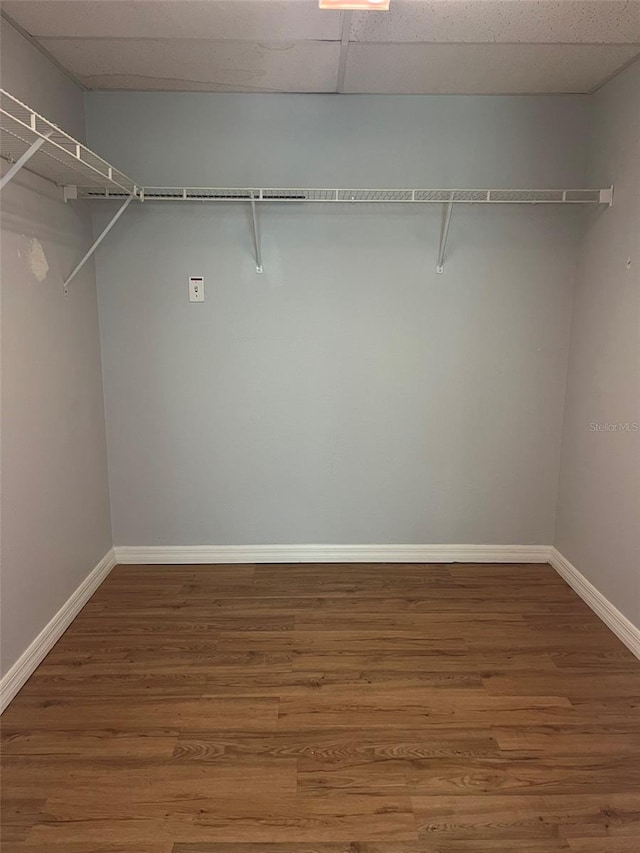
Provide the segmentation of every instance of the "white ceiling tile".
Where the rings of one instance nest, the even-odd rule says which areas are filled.
[[[42,39],[41,44],[60,62],[90,88],[184,91],[273,92],[335,92],[340,45],[336,42],[303,42],[257,43],[230,41],[183,40],[91,39]]]
[[[316,0],[143,0],[28,0],[4,0],[3,9],[33,36],[80,37],[212,38],[217,40],[232,39],[254,41],[303,40],[341,40],[342,13],[321,11]]]
[[[5,0],[3,8],[33,34],[54,57],[92,88],[126,88],[211,91],[335,91],[343,13],[319,10],[316,0],[19,0]],[[640,50],[640,0],[392,0],[391,11],[353,14],[345,91],[397,93],[589,92]]]
[[[345,93],[455,94],[460,93],[492,94],[497,93],[585,93],[592,89],[640,52],[640,46],[567,45],[369,44],[355,43],[349,46],[345,87]]]
[[[640,41],[640,0],[392,0],[390,12],[371,13],[359,12],[353,15],[351,30],[351,40],[366,42],[477,42],[580,43],[636,43]]]

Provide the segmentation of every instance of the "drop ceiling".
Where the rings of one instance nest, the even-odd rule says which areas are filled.
[[[3,0],[2,11],[87,89],[234,92],[322,92],[415,94],[590,93],[640,55],[640,0],[391,0],[390,12],[347,12],[319,10],[317,0]]]

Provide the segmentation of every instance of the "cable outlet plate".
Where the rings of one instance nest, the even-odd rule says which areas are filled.
[[[205,302],[204,283],[204,278],[200,276],[189,276],[189,302]]]

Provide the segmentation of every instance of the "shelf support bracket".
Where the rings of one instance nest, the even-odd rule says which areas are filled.
[[[47,140],[52,132],[51,130],[33,142],[17,161],[10,167],[0,180],[0,190],[4,188],[12,179],[26,164]]]
[[[438,274],[442,274],[444,270],[444,259],[449,229],[453,206],[453,198],[445,205],[443,205],[442,216],[442,220],[439,247],[436,270]]]
[[[601,189],[599,192],[599,204],[607,204],[610,208],[613,204],[613,199],[614,187],[612,184],[609,188]]]
[[[68,285],[78,273],[95,252],[98,247],[119,219],[134,198],[134,196],[129,196],[124,202],[98,237],[64,282],[64,292],[67,293]]]
[[[252,216],[253,236],[257,273],[263,273],[263,268],[261,255],[260,238],[255,200],[253,192],[251,192],[251,200],[250,198]]]

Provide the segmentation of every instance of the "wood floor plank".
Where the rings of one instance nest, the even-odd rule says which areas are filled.
[[[80,761],[77,756],[66,758],[30,755],[6,757],[3,769],[6,782],[16,796],[26,798],[32,790],[34,774],[39,778],[39,785],[53,789],[61,777],[65,779],[65,786],[45,801],[48,813],[55,811],[53,803],[81,812],[113,800],[129,799],[130,807],[120,806],[120,818],[130,813],[133,820],[137,809],[143,810],[146,805],[177,808],[186,800],[188,810],[194,809],[194,803],[221,797],[256,797],[264,791],[276,791],[295,796],[297,784],[296,759],[282,757],[266,760],[260,757],[247,757],[214,765],[194,762],[146,761],[139,759],[127,761],[101,758],[93,761]]]
[[[426,631],[344,630],[336,630],[329,633],[324,631],[302,631],[297,629],[292,633],[291,640],[293,649],[296,653],[313,652],[331,652],[348,650],[352,654],[375,651],[386,652],[416,651],[442,654],[467,651],[467,643],[461,632],[455,637],[430,636]]]
[[[547,838],[563,839],[568,848],[568,838],[601,837],[605,834],[615,835],[619,832],[628,837],[627,830],[636,831],[640,803],[637,794],[619,794],[603,796],[591,794],[559,795],[534,793],[525,796],[483,795],[432,797],[414,797],[412,801],[420,834],[427,839],[470,842],[480,838],[488,851],[500,841],[511,843],[514,850],[518,848],[520,840],[535,841]]]
[[[640,836],[640,829],[635,837],[613,837],[609,836],[600,838],[579,838],[569,839],[569,849],[575,853],[637,853],[639,848]]]
[[[514,613],[501,616],[489,613],[479,614],[478,618],[467,612],[458,615],[449,613],[446,618],[438,619],[428,612],[360,612],[351,614],[346,626],[344,616],[339,613],[303,613],[295,617],[295,629],[304,632],[341,632],[345,630],[373,632],[384,634],[391,632],[411,632],[434,638],[464,638],[468,640],[470,631],[475,635],[482,636],[493,631],[503,634],[515,628],[528,626],[523,616]]]
[[[2,796],[0,798],[0,814],[2,823],[0,835],[3,851],[9,842],[19,842],[24,840],[34,825],[43,818],[45,799],[32,796],[30,791],[23,793],[3,784]]]
[[[4,757],[15,756],[49,756],[61,761],[75,755],[80,761],[88,761],[94,758],[107,758],[117,761],[131,760],[168,759],[175,753],[178,737],[177,732],[169,731],[165,734],[150,735],[146,732],[122,732],[111,729],[94,731],[58,731],[47,729],[42,731],[30,732],[23,729],[12,731],[3,726],[1,745],[1,750]]]
[[[547,757],[525,756],[517,759],[496,755],[432,759],[392,760],[372,759],[350,767],[325,767],[308,772],[298,772],[298,790],[305,793],[321,794],[327,792],[371,793],[377,790],[407,792],[413,796],[486,793],[517,794],[522,792],[560,794],[599,793],[615,793],[621,790],[637,791],[640,800],[640,762],[637,755],[605,757]]]
[[[34,826],[27,839],[31,843],[103,841],[113,838],[133,844],[141,841],[174,839],[178,841],[258,842],[268,838],[275,842],[346,841],[356,838],[364,840],[417,840],[416,824],[409,797],[377,795],[367,796],[311,797],[261,794],[257,795],[173,800],[157,802],[151,797],[134,802],[123,796],[116,816],[109,801],[87,792],[80,803],[61,797],[50,797],[46,803],[48,819]]]
[[[322,690],[328,685],[339,684],[350,686],[361,684],[374,684],[398,691],[419,687],[429,687],[446,689],[482,687],[482,680],[478,672],[420,672],[377,670],[366,672],[342,670],[310,672],[291,668],[292,655],[283,656],[286,662],[273,665],[218,666],[215,662],[220,656],[216,654],[213,665],[204,666],[195,664],[187,670],[163,667],[141,670],[119,663],[107,666],[101,665],[97,672],[94,667],[81,666],[74,668],[44,666],[32,677],[26,695],[33,697],[75,697],[82,690],[83,695],[136,696],[165,696],[188,697],[207,694],[218,696],[280,696],[284,688],[295,687]]]
[[[640,664],[549,566],[461,565],[306,564],[286,566],[125,566],[114,570],[10,705],[1,719],[3,809],[0,818],[4,853],[405,853],[640,853]]]
[[[595,672],[600,669],[611,670],[628,669],[632,672],[637,674],[638,668],[638,659],[620,642],[609,647],[610,637],[607,642],[607,647],[603,649],[591,647],[585,647],[577,649],[565,645],[564,641],[559,643],[556,648],[550,651],[550,655],[556,666],[562,669],[577,669],[586,667]]]
[[[424,690],[397,694],[372,691],[361,691],[356,695],[339,693],[290,698],[285,695],[280,703],[279,726],[281,730],[297,731],[322,726],[337,728],[405,728],[414,727],[420,730],[432,725],[446,725],[477,728],[493,724],[516,725],[520,724],[533,725],[561,721],[569,721],[576,716],[575,709],[566,697],[559,696],[513,697],[493,696],[482,690],[430,691]]]
[[[327,767],[336,769],[360,765],[369,761],[433,759],[447,757],[466,757],[498,754],[498,747],[488,731],[430,728],[428,733],[419,733],[413,729],[391,733],[361,729],[356,735],[348,730],[317,729],[298,736],[288,731],[256,735],[234,734],[209,735],[202,733],[194,737],[183,736],[177,739],[173,757],[173,761],[200,762],[220,762],[226,760],[234,761],[243,756],[296,757],[299,771],[311,771]]]
[[[271,843],[255,843],[233,842],[229,843],[179,844],[175,845],[172,853],[426,853],[430,853],[424,846],[424,842],[366,842],[355,844],[351,842]]]
[[[149,843],[136,843],[135,848],[127,843],[123,844],[108,842],[91,842],[90,844],[85,841],[75,842],[63,841],[59,843],[51,839],[47,839],[46,845],[37,842],[3,843],[2,849],[3,853],[43,853],[46,849],[46,853],[174,853],[174,844],[170,839],[163,842]]]
[[[115,632],[118,636],[145,635],[173,636],[210,634],[222,631],[263,632],[292,631],[296,623],[294,614],[272,616],[268,615],[257,615],[247,612],[222,613],[210,611],[200,622],[193,619],[170,618],[163,620],[153,616],[141,615],[135,619],[124,613],[117,616],[100,617],[80,616],[74,624],[74,638],[97,635],[111,635]]]
[[[640,717],[635,724],[631,722],[617,726],[600,726],[596,725],[581,727],[548,726],[544,727],[492,727],[491,732],[502,752],[507,753],[562,755],[603,755],[640,756]]]
[[[640,697],[640,672],[618,671],[609,671],[603,673],[595,680],[590,669],[559,669],[554,672],[538,673],[495,673],[486,675],[483,679],[483,684],[488,691],[494,695],[534,695],[560,692],[572,701],[597,700],[604,695],[610,700],[617,698],[627,698],[632,699]]]
[[[459,600],[453,589],[448,599],[434,599],[427,589],[422,595],[382,594],[368,597],[324,595],[288,595],[286,589],[278,594],[216,597],[208,595],[209,603],[204,607],[199,598],[183,599],[176,603],[172,616],[206,621],[213,614],[235,614],[242,613],[299,616],[309,613],[316,615],[320,612],[335,615],[361,613],[375,613],[383,615],[402,613],[413,614],[428,614],[435,621],[474,619],[476,612],[478,620],[520,617],[518,621],[524,621],[523,614],[547,616],[551,613],[557,618],[576,613],[577,601],[567,600],[560,605],[545,600],[544,596],[532,597],[526,601],[515,598],[507,600],[483,599]],[[138,599],[135,610],[117,610],[118,618],[129,614],[133,619],[144,618],[154,618],[154,609],[145,609],[144,603]],[[116,615],[112,608],[105,616],[111,617]]]
[[[210,729],[223,730],[264,730],[277,725],[279,701],[274,698],[236,698],[232,697],[179,700],[158,698],[105,701],[103,696],[79,699],[30,700],[26,697],[7,709],[5,726],[15,730],[19,727],[34,731],[82,731],[92,729],[114,727],[131,731],[140,730],[156,730],[160,728],[178,729],[182,731]]]
[[[402,650],[352,653],[348,648],[340,651],[329,652],[321,651],[293,652],[293,669],[300,671],[388,671],[391,667],[398,671],[417,672],[422,671],[451,673],[457,670],[465,672],[474,670],[479,673],[498,671],[502,672],[514,669],[521,670],[557,670],[556,665],[551,655],[546,652],[521,654],[515,649],[503,653],[481,654],[472,649],[446,652],[435,649],[431,651],[417,650],[408,651]]]

